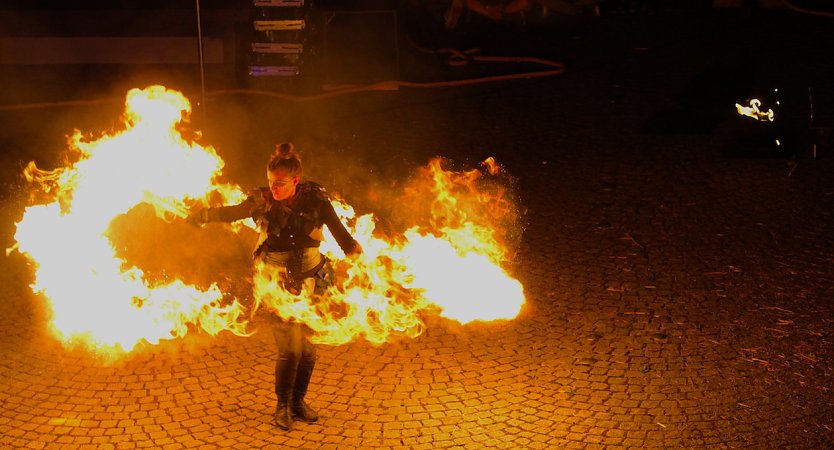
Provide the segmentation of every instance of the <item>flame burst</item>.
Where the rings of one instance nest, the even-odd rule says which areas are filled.
[[[256,265],[255,297],[282,317],[302,321],[314,330],[314,342],[336,345],[346,343],[360,336],[375,344],[386,342],[393,335],[418,336],[424,328],[421,314],[432,312],[461,323],[515,318],[525,302],[522,285],[503,270],[500,265],[508,259],[507,239],[518,230],[514,205],[504,188],[490,189],[482,183],[482,171],[453,172],[442,170],[440,159],[435,159],[415,177],[398,204],[408,205],[408,216],[425,224],[411,227],[400,236],[378,236],[374,234],[376,218],[370,214],[356,218],[352,208],[342,202],[334,202],[338,212],[351,226],[352,234],[363,247],[364,253],[347,264],[338,259],[343,255],[330,237],[322,248],[334,260],[341,280],[323,295],[292,295],[275,287],[279,273],[265,264]],[[496,175],[501,168],[490,158],[483,163],[487,172]]]
[[[40,170],[31,163],[25,173],[45,201],[27,208],[17,227],[15,248],[30,259],[36,271],[32,289],[50,301],[54,333],[65,342],[79,342],[92,348],[129,351],[141,342],[156,344],[161,340],[184,336],[193,327],[213,335],[224,330],[246,336],[248,325],[239,302],[213,284],[205,290],[178,280],[153,281],[139,268],[119,257],[107,235],[112,224],[138,205],[149,204],[163,221],[185,217],[189,205],[219,198],[223,204],[236,204],[244,198],[240,188],[216,182],[224,164],[213,149],[185,140],[180,131],[190,112],[190,103],[179,93],[154,85],[144,90],[132,89],[126,97],[125,129],[96,139],[85,139],[78,130],[69,141],[74,162],[53,171]],[[315,331],[315,342],[339,345],[360,337],[379,345],[395,335],[418,336],[425,327],[422,316],[429,312],[461,322],[515,318],[525,302],[522,285],[500,267],[508,258],[507,243],[520,229],[514,204],[501,183],[489,183],[503,171],[491,157],[483,163],[484,170],[457,172],[442,170],[440,158],[429,163],[407,186],[398,204],[409,206],[407,215],[410,225],[401,233],[376,231],[377,219],[371,214],[355,217],[352,207],[337,199],[333,204],[365,251],[358,257],[346,260],[328,232],[321,249],[333,259],[337,280],[322,296],[306,291],[294,296],[278,287],[281,274],[271,267],[257,262],[252,286],[256,304],[286,319],[303,322]]]
[[[77,341],[95,348],[131,350],[141,341],[152,343],[184,335],[191,323],[212,334],[226,329],[243,335],[245,325],[238,319],[242,311],[238,303],[224,304],[220,290],[215,286],[202,290],[177,280],[166,283],[153,283],[145,279],[143,271],[118,258],[112,244],[106,236],[111,221],[140,203],[152,204],[160,217],[184,216],[186,210],[185,199],[197,199],[216,189],[211,183],[224,165],[215,151],[184,140],[177,128],[190,111],[190,105],[182,94],[155,85],[145,90],[134,89],[127,93],[124,130],[92,140],[85,139],[78,130],[70,139],[71,156],[78,159],[66,167],[50,171],[40,170],[31,162],[24,173],[50,202],[27,208],[15,234],[17,249],[31,260],[36,269],[33,290],[51,300],[53,330],[65,342]]]

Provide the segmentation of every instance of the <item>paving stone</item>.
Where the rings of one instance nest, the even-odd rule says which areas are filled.
[[[421,163],[438,153],[465,162],[493,154],[517,179],[525,226],[512,269],[524,286],[528,304],[516,320],[468,327],[431,319],[423,336],[377,347],[365,342],[322,348],[308,398],[322,416],[318,424],[297,424],[289,434],[272,427],[274,347],[270,336],[235,337],[222,334],[207,344],[182,340],[107,366],[85,352],[62,347],[45,327],[48,312],[30,290],[31,268],[14,252],[0,263],[0,385],[4,406],[0,416],[0,446],[7,448],[301,448],[305,449],[568,448],[827,448],[834,445],[832,310],[834,241],[830,226],[834,209],[834,148],[820,148],[820,156],[729,155],[725,146],[740,131],[731,109],[708,133],[679,131],[708,120],[699,97],[680,95],[717,69],[750,63],[751,90],[784,86],[785,90],[830,89],[831,59],[822,57],[833,37],[830,23],[784,12],[751,17],[717,13],[686,17],[684,13],[666,12],[662,20],[629,14],[568,23],[560,30],[530,29],[530,52],[568,61],[569,71],[558,77],[452,89],[410,91],[328,100],[314,106],[222,96],[212,99],[212,108],[233,110],[254,127],[269,119],[275,135],[300,136],[364,158],[363,150],[384,147],[391,157],[367,162],[375,166],[401,158]],[[1,135],[34,140],[36,132],[14,128],[18,117],[0,110]],[[9,191],[0,212],[4,225],[19,214],[23,193]],[[252,144],[244,130],[221,130],[220,141]],[[306,119],[283,124],[287,109]],[[2,227],[2,242],[11,245],[11,225]],[[666,129],[646,130],[652,121],[662,121]],[[247,161],[231,158],[248,170]]]

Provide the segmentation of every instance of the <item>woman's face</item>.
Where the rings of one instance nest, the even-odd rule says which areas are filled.
[[[268,171],[267,176],[271,193],[274,200],[278,201],[285,200],[292,197],[295,193],[296,186],[299,183],[300,177],[291,175],[285,170],[278,169],[273,171]]]

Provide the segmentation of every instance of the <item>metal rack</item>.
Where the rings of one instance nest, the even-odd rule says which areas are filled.
[[[249,75],[255,77],[294,77],[301,74],[303,65],[308,54],[306,44],[313,27],[311,17],[312,6],[310,0],[253,0],[253,36],[250,46],[250,54]]]

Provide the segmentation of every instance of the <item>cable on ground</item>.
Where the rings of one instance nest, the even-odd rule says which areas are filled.
[[[554,76],[564,73],[566,67],[562,63],[541,58],[529,57],[480,56],[475,54],[479,49],[472,49],[464,51],[453,49],[438,49],[436,53],[448,56],[447,64],[454,66],[460,66],[473,61],[482,62],[528,63],[547,65],[550,69],[537,71],[454,80],[429,82],[418,82],[398,80],[392,80],[360,85],[350,85],[336,88],[327,92],[310,95],[299,95],[263,90],[243,88],[235,89],[220,89],[207,92],[205,97],[217,97],[227,95],[254,95],[272,97],[294,102],[310,102],[338,96],[368,91],[389,91],[402,87],[419,89],[424,88],[437,88],[452,87],[524,79],[529,79]],[[10,105],[0,105],[0,111],[8,111],[69,106],[88,106],[122,101],[124,99],[108,98],[99,99],[45,102]]]
[[[798,6],[791,0],[782,0],[783,4],[788,8],[796,12],[807,14],[820,16],[827,17],[834,17],[834,12],[825,10],[815,9],[806,8]]]

